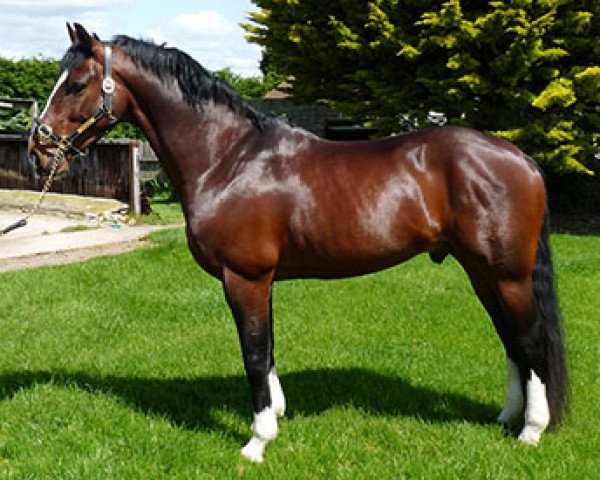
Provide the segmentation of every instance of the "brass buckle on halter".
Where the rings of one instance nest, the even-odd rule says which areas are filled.
[[[53,133],[52,129],[48,124],[39,123],[36,129],[36,135],[41,138],[48,141],[64,154],[71,153],[80,158],[87,156],[87,150],[81,150],[74,146],[73,142],[69,138],[61,137]]]

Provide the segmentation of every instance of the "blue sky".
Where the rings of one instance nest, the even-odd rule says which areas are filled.
[[[244,32],[238,25],[240,21],[247,21],[247,12],[257,9],[249,0],[185,0],[179,1],[159,0],[0,0],[0,56],[11,58],[42,56],[50,58],[61,58],[69,43],[65,25],[66,21],[82,23],[89,30],[98,33],[103,40],[120,33],[166,43],[186,51],[207,68],[212,70],[229,67],[237,73],[247,76],[259,74],[260,48],[245,41]]]

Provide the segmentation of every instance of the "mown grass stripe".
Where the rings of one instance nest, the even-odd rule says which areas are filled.
[[[380,274],[333,282],[311,281],[285,282],[275,285],[276,353],[281,380],[288,399],[288,416],[282,420],[280,438],[267,448],[265,465],[255,466],[239,459],[239,449],[250,434],[251,407],[235,330],[218,282],[204,274],[190,258],[181,229],[152,235],[157,246],[115,257],[99,258],[84,263],[1,274],[2,303],[0,327],[0,478],[165,478],[594,478],[599,468],[600,436],[594,426],[600,415],[600,371],[600,329],[596,328],[600,286],[600,238],[562,235],[553,237],[557,275],[567,340],[573,392],[572,414],[561,429],[545,435],[539,448],[525,448],[516,443],[513,434],[492,423],[503,401],[504,363],[502,347],[460,267],[450,259],[438,267],[422,257]]]

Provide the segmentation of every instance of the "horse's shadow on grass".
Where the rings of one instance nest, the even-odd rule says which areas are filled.
[[[352,406],[370,415],[397,416],[407,416],[421,419],[426,422],[437,423],[464,421],[480,424],[486,424],[492,422],[499,410],[498,405],[479,402],[461,394],[439,391],[425,387],[412,385],[405,380],[358,368],[346,369],[324,369],[300,371],[282,375],[281,381],[288,403],[286,418],[316,415],[338,406]],[[187,379],[161,379],[108,376],[95,376],[81,372],[22,371],[0,375],[0,400],[10,399],[20,391],[41,384],[51,384],[119,397],[136,410],[148,415],[158,415],[183,428],[210,430],[224,430],[226,434],[245,438],[248,432],[233,432],[219,421],[213,413],[215,409],[232,411],[250,421],[251,412],[249,391],[245,377],[241,375]]]

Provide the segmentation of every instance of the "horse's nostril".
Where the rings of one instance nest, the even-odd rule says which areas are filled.
[[[43,170],[41,163],[41,160],[39,156],[36,152],[31,152],[29,156],[29,159],[30,163],[38,176],[43,176],[44,172],[44,168]]]

